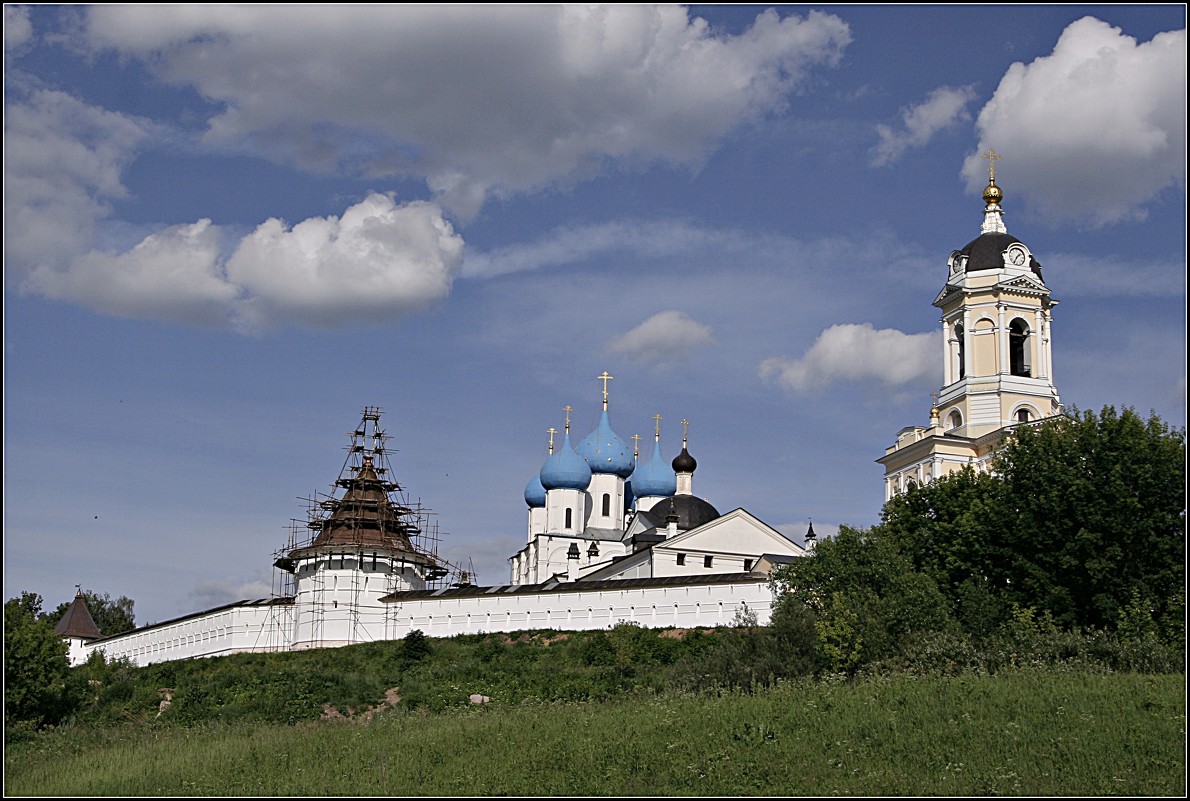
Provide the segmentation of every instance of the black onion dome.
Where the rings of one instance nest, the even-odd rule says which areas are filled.
[[[965,264],[965,272],[974,272],[987,270],[998,270],[1004,267],[1004,251],[1011,245],[1015,243],[1023,244],[1017,238],[1006,233],[985,233],[966,245],[959,253],[967,257]],[[1040,279],[1042,276],[1040,263],[1030,256],[1030,268]]]
[[[693,473],[697,467],[697,462],[684,446],[681,452],[672,462],[672,468],[677,473]]]
[[[696,496],[690,495],[677,495],[659,502],[644,514],[659,528],[666,528],[670,515],[677,515],[677,529],[685,531],[700,527],[720,517],[720,514],[712,504]]]

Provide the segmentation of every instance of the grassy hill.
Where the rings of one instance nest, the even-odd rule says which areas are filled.
[[[743,674],[723,654],[742,653],[755,664],[765,661],[744,631],[666,632],[620,627],[608,632],[473,636],[431,641],[419,639],[286,654],[247,654],[134,668],[88,665],[71,677],[89,697],[73,721],[53,731],[10,736],[5,756],[6,795],[995,795],[1182,795],[1185,788],[1185,680],[1183,674],[1149,675],[1108,671],[1094,665],[1020,663],[1000,669],[897,673],[850,680],[834,677],[724,681]],[[486,703],[471,704],[472,694],[488,696]]]

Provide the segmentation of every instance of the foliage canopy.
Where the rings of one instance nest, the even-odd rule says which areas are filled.
[[[1152,415],[1146,421],[1127,408],[1120,414],[1109,406],[1098,415],[1084,411],[1017,428],[983,474],[968,468],[893,497],[884,507],[881,524],[865,531],[842,527],[837,537],[818,543],[814,557],[796,561],[777,572],[785,604],[805,605],[815,613],[820,655],[837,670],[851,670],[860,664],[889,657],[926,632],[959,632],[985,638],[1013,625],[1023,610],[1062,629],[1109,629],[1134,637],[1157,634],[1168,644],[1184,643],[1185,525],[1185,435]]]

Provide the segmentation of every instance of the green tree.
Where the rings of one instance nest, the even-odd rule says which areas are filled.
[[[1001,533],[1000,481],[991,475],[966,467],[960,471],[895,496],[884,505],[880,530],[894,541],[916,570],[926,574],[946,597],[954,614],[967,630],[980,635],[993,633],[1004,615],[995,589],[1006,587],[1013,556]]]
[[[53,625],[41,611],[42,597],[33,593],[23,592],[20,596],[6,601],[4,608],[4,629],[5,641],[4,672],[5,724],[22,723],[37,725],[56,722],[62,713],[63,694],[68,665],[67,644],[53,633]]]
[[[949,603],[930,575],[917,571],[911,559],[903,553],[895,539],[880,527],[864,530],[843,526],[835,537],[819,542],[812,557],[797,560],[778,569],[776,576],[779,596],[776,615],[785,614],[787,605],[803,604],[812,611],[820,657],[836,670],[849,671],[867,663],[894,655],[912,635],[933,631],[945,631],[954,629]]]
[[[1168,642],[1183,636],[1184,595],[1185,519],[1185,432],[1172,430],[1155,416],[1144,421],[1130,409],[1118,414],[1108,406],[1099,416],[1087,411],[1017,428],[994,459],[989,474],[966,469],[895,497],[886,503],[879,528],[911,562],[913,569],[931,577],[968,633],[991,636],[1006,621],[1013,606],[1050,613],[1060,626],[1114,627],[1123,619],[1133,628],[1148,626],[1136,617],[1144,609]]]
[[[113,600],[106,592],[102,595],[88,590],[82,590],[82,595],[91,616],[101,634],[109,636],[135,629],[134,601],[125,595]],[[56,625],[70,606],[73,601],[60,603],[57,608],[47,616],[52,625]]]
[[[1120,413],[1107,406],[1098,416],[1088,411],[1017,429],[995,460],[992,468],[1000,480],[998,521],[1004,545],[1014,558],[1006,564],[1006,597],[1010,602],[1051,612],[1060,625],[1112,627],[1128,612],[1135,625],[1135,610],[1143,604],[1157,622],[1182,615],[1185,577],[1185,431],[1171,429],[1154,414],[1145,421],[1129,408]]]

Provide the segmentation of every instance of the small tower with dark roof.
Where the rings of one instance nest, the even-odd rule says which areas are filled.
[[[86,644],[102,636],[88,609],[80,585],[76,590],[76,596],[54,629],[54,633],[68,643],[70,664],[75,665],[85,660],[84,652]]]

